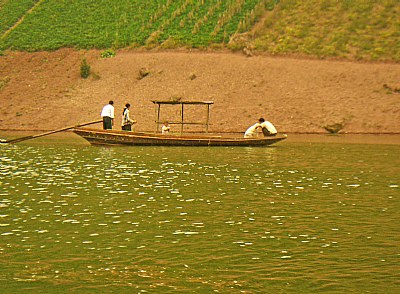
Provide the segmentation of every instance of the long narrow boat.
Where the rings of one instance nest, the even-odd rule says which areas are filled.
[[[251,138],[226,137],[218,136],[176,135],[168,135],[145,133],[131,132],[108,130],[101,130],[78,128],[76,128],[72,131],[94,145],[118,145],[141,146],[267,146],[283,140],[288,137],[285,135],[278,135],[273,137]]]

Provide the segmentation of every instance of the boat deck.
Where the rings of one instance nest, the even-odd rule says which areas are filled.
[[[92,144],[97,145],[119,145],[142,146],[267,146],[283,140],[288,137],[285,135],[279,135],[272,137],[253,138],[233,137],[201,135],[192,135],[188,134],[184,135],[177,135],[171,134],[165,135],[153,133],[127,132],[125,131],[101,130],[77,128],[72,131],[82,137]]]

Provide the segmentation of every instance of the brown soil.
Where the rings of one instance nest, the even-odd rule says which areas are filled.
[[[132,105],[131,111],[136,121],[135,130],[142,131],[155,130],[155,108],[151,100],[169,100],[173,97],[184,100],[215,101],[211,109],[210,132],[242,132],[260,117],[270,120],[280,132],[326,132],[322,126],[338,123],[344,123],[343,133],[400,133],[400,64],[365,63],[262,56],[247,57],[243,54],[192,52],[153,52],[121,51],[113,58],[100,58],[100,51],[77,51],[69,48],[54,52],[25,53],[19,52],[10,52],[0,58],[0,130],[51,130],[88,121],[99,119],[101,109],[110,99],[114,100],[117,119],[115,128],[119,128],[120,114],[126,101]],[[205,119],[205,107],[191,106],[185,109],[185,120],[199,122]],[[161,107],[161,120],[176,121],[180,119],[179,109]],[[87,79],[80,78],[80,65],[83,58],[87,59],[94,74]],[[142,79],[137,79],[141,68],[147,68],[151,73]],[[178,125],[173,125],[173,129],[179,129]],[[192,126],[187,130],[198,130]]]

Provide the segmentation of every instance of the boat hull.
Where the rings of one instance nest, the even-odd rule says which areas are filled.
[[[94,145],[117,145],[140,146],[267,146],[283,140],[287,138],[286,135],[282,135],[273,137],[267,137],[251,139],[249,138],[231,138],[216,136],[184,136],[166,135],[145,133],[129,132],[105,130],[79,129],[75,129],[72,131]]]

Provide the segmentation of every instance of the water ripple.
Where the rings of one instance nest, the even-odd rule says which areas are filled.
[[[68,289],[93,287],[102,290],[119,285],[122,290],[194,292],[267,292],[292,291],[318,292],[322,290],[376,292],[380,289],[397,290],[398,284],[395,273],[399,259],[397,252],[398,208],[399,159],[393,155],[399,152],[396,146],[377,147],[353,146],[345,150],[324,146],[310,147],[306,145],[277,148],[133,148],[85,148],[26,146],[8,146],[0,158],[0,250],[4,263],[1,273],[8,278],[14,289],[22,290],[38,282],[54,290],[59,284]],[[369,161],[367,153],[380,160]],[[388,148],[385,152],[375,149]]]

